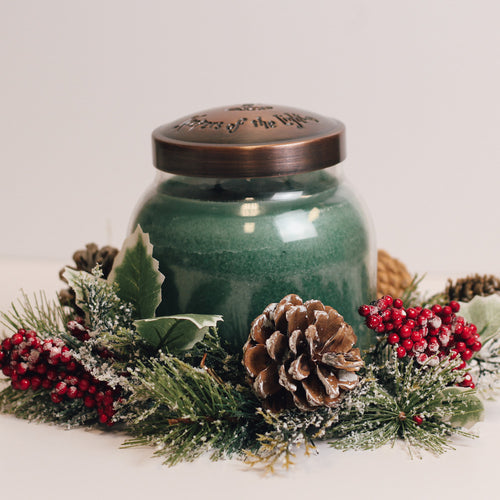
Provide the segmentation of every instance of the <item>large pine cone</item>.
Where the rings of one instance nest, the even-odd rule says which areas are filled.
[[[88,243],[85,249],[77,250],[73,255],[73,260],[76,267],[67,266],[71,269],[91,273],[94,268],[99,264],[103,274],[103,278],[106,279],[110,273],[113,266],[114,260],[119,251],[117,248],[110,246],[105,246],[100,249],[95,243]],[[70,288],[59,291],[59,298],[62,304],[75,307],[75,296],[74,291]],[[63,275],[65,268],[59,271],[59,276],[62,281],[67,282]]]
[[[352,329],[335,309],[324,305],[318,300],[310,300],[304,303],[299,296],[292,294],[285,297],[278,303],[271,304],[253,321],[249,338],[243,349],[243,361],[255,393],[263,402],[264,407],[273,411],[296,407],[302,410],[313,410],[321,406],[332,407],[338,403],[342,391],[352,390],[360,380],[356,373],[364,364],[358,348],[352,348],[357,339]]]
[[[390,295],[394,297],[398,297],[402,296],[404,292],[410,285],[412,281],[412,278],[404,264],[392,256],[383,249],[378,250],[377,275],[377,296],[380,297],[386,295]]]
[[[473,276],[468,276],[465,278],[459,279],[454,282],[451,280],[448,281],[445,293],[450,301],[452,300],[464,302],[470,302],[476,295],[483,296],[488,296],[496,293],[500,293],[500,279],[492,275],[480,275],[476,274]]]

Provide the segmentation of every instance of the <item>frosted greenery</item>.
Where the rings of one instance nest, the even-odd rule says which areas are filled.
[[[58,337],[64,340],[75,360],[97,379],[118,390],[121,395],[115,406],[114,421],[131,436],[122,446],[151,446],[167,465],[193,460],[206,452],[214,460],[235,456],[254,466],[272,472],[281,467],[290,468],[298,452],[309,454],[316,450],[315,443],[322,440],[341,450],[371,450],[400,440],[405,443],[411,456],[419,455],[421,449],[439,454],[453,447],[453,435],[474,437],[467,429],[482,418],[483,406],[474,390],[457,387],[465,372],[457,369],[460,360],[443,359],[437,366],[419,365],[407,358],[398,359],[394,350],[383,343],[378,343],[365,360],[367,364],[358,387],[345,393],[334,408],[320,408],[315,411],[286,410],[276,414],[263,410],[247,381],[240,355],[221,341],[216,325],[220,320],[219,316],[160,318],[136,318],[137,306],[120,296],[120,279],[116,282],[103,280],[97,267],[91,274],[67,269],[65,276],[76,293],[77,303],[84,312],[91,340],[81,341],[71,335],[65,326],[74,312],[40,294],[30,297],[24,294],[2,317],[4,325],[14,332],[21,328],[37,330],[41,338]],[[0,393],[0,411],[31,420],[49,422],[67,426],[96,425],[96,414],[78,399],[64,401],[56,406],[52,401],[49,390],[21,391],[6,386]],[[500,388],[500,300],[473,304],[468,311],[485,335],[483,348],[471,361],[469,371],[476,375],[478,390],[490,392]],[[151,256],[153,252],[142,237],[135,240],[139,250],[129,243],[126,265],[134,268],[137,259],[148,262],[149,278],[141,284],[132,281],[141,280],[140,273],[128,273],[130,290],[153,286],[152,295],[158,303],[159,272]],[[417,290],[416,280],[409,293],[416,300]],[[187,332],[186,337],[177,335],[180,331]],[[153,333],[143,325],[155,327]]]

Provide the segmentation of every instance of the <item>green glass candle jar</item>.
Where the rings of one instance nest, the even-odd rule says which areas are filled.
[[[317,299],[336,308],[355,329],[360,347],[368,347],[372,340],[357,313],[358,306],[374,299],[376,284],[376,254],[370,224],[358,199],[344,177],[341,162],[345,156],[345,129],[341,122],[308,112],[283,106],[241,105],[207,110],[158,128],[153,132],[154,162],[158,172],[155,181],[138,206],[130,224],[132,231],[138,223],[149,234],[165,280],[163,288],[163,301],[156,314],[200,313],[223,314],[224,320],[219,332],[234,350],[239,350],[247,339],[251,322],[269,303],[276,302],[288,293],[296,293],[304,299]]]

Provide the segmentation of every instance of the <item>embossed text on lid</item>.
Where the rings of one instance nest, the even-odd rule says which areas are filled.
[[[257,104],[241,104],[221,107],[194,113],[158,128],[153,132],[154,162],[157,169],[181,175],[211,177],[255,177],[287,175],[321,169],[338,163],[345,158],[345,127],[340,121],[302,110],[285,106]]]

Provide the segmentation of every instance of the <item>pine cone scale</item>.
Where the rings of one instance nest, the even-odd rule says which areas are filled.
[[[256,378],[253,386],[256,393],[259,397],[265,397],[274,395],[280,391],[281,387],[278,381],[278,372],[276,364],[272,363],[259,373]]]
[[[306,379],[310,374],[310,368],[307,360],[304,354],[300,354],[300,356],[293,361],[290,365],[288,372],[294,380],[300,381]]]
[[[267,355],[267,351],[265,345],[261,344],[256,344],[255,346],[251,346],[245,351],[243,360],[249,374],[253,377],[257,377],[261,372],[267,368],[271,361],[270,357]]]
[[[317,374],[319,379],[322,383],[326,391],[327,395],[333,398],[337,398],[340,394],[337,377],[331,372],[319,366],[317,368]]]
[[[270,357],[275,361],[281,361],[285,355],[288,348],[286,336],[279,332],[280,331],[276,331],[266,340],[265,344],[267,351]]]

